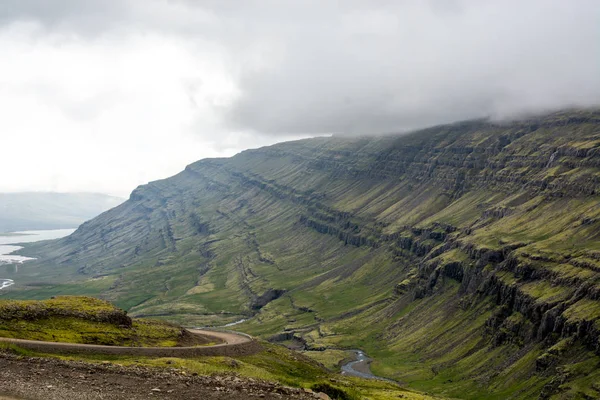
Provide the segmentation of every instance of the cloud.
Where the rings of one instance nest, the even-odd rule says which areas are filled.
[[[0,108],[4,117],[0,120],[1,149],[0,170],[4,171],[0,191],[37,190],[76,191],[84,190],[126,195],[139,184],[173,175],[190,163],[204,157],[229,156],[247,147],[247,143],[236,141],[236,131],[222,131],[212,105],[225,102],[230,90],[228,77],[220,66],[220,57],[216,48],[158,33],[134,33],[124,36],[110,31],[92,39],[80,36],[72,37],[61,31],[48,31],[36,21],[13,23],[0,32],[0,50],[4,56],[0,67]],[[215,135],[228,142],[218,147],[212,145]],[[271,139],[256,142],[260,144],[273,143]]]
[[[176,173],[188,163],[204,157],[227,156],[244,149],[309,135],[397,132],[445,122],[490,116],[499,118],[572,106],[600,105],[599,1],[591,0],[572,2],[559,0],[497,1],[462,0],[398,1],[249,0],[243,2],[223,0],[3,0],[0,5],[0,108],[3,114],[0,125],[3,153],[0,170],[18,169],[0,184],[0,190],[44,189],[67,190],[98,190],[124,195],[139,183]]]
[[[247,127],[274,134],[306,132],[366,133],[400,131],[438,123],[485,116],[503,117],[564,107],[598,105],[600,100],[600,52],[596,51],[600,29],[598,22],[600,3],[594,2],[530,1],[379,2],[319,9],[320,17],[314,20],[306,13],[277,31],[277,38],[263,53],[271,52],[274,62],[264,62],[265,68],[253,68],[242,71],[239,82],[241,97],[227,113],[232,126]],[[285,13],[283,9],[275,16],[268,19],[283,20]],[[262,31],[269,21],[259,20]]]

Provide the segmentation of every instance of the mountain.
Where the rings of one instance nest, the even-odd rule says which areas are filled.
[[[43,259],[21,266],[9,296],[23,298],[64,293],[96,294],[115,302],[134,316],[160,317],[191,325],[220,324],[250,317],[235,329],[326,353],[335,348],[361,348],[374,358],[372,369],[377,374],[404,382],[415,388],[458,398],[598,398],[600,394],[600,169],[600,111],[567,111],[510,122],[471,121],[434,127],[404,135],[358,138],[319,138],[290,142],[243,152],[231,158],[199,160],[174,177],[138,187],[125,203],[80,226],[74,234],[58,241],[31,245],[25,252]]]
[[[58,229],[65,228],[75,228],[85,221],[94,217],[109,209],[122,203],[124,199],[103,194],[89,193],[64,193],[42,192],[23,192],[21,193],[0,193],[0,232],[8,232],[28,230]]]

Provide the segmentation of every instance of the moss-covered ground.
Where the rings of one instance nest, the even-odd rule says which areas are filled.
[[[0,337],[57,342],[145,347],[170,347],[184,344],[190,345],[190,336],[181,327],[161,321],[130,319],[124,311],[107,302],[89,297],[75,296],[62,296],[56,298],[38,301],[0,300]],[[201,344],[199,339],[195,344]]]

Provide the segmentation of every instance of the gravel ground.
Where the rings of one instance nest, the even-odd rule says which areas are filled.
[[[176,369],[156,369],[141,367],[125,367],[108,363],[101,365],[58,360],[49,358],[23,357],[0,352],[0,400],[24,399],[29,400],[96,400],[177,399],[230,399],[234,400],[273,399],[316,399],[325,397],[299,389],[281,386],[273,383],[228,375],[224,376],[195,376]]]

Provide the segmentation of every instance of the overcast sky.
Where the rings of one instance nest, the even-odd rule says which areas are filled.
[[[0,0],[0,191],[41,190],[102,192],[126,196],[136,185],[175,174],[188,164],[204,157],[229,156],[239,151],[294,138],[317,135],[398,132],[434,124],[484,116],[503,117],[575,106],[600,105],[600,1],[594,0],[379,0],[239,0]]]

